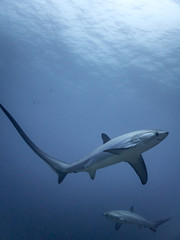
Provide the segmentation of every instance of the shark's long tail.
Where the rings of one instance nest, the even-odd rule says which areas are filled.
[[[19,125],[8,111],[0,104],[0,107],[5,114],[11,122],[21,136],[24,140],[34,152],[48,164],[58,175],[58,183],[61,183],[64,179],[68,172],[68,170],[69,164],[65,163],[54,158],[50,156],[37,147],[26,134]]]
[[[164,223],[170,220],[170,218],[168,218],[166,219],[153,222],[152,227],[149,228],[154,232],[156,232],[158,227]]]

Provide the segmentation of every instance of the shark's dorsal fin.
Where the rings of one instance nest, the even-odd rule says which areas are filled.
[[[141,155],[135,159],[131,160],[133,161],[129,161],[127,162],[131,165],[138,175],[143,185],[146,184],[148,177],[146,166],[143,159],[142,155]]]
[[[121,223],[117,222],[115,224],[115,229],[116,231],[120,229],[121,225]]]
[[[134,207],[132,205],[129,210],[129,211],[134,212]]]
[[[101,135],[103,141],[103,145],[104,144],[109,141],[111,140],[109,136],[107,134],[103,133]]]

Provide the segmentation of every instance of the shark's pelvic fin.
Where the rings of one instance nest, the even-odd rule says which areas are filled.
[[[121,225],[121,223],[117,222],[115,224],[115,229],[116,231],[120,229]]]
[[[101,135],[103,141],[103,145],[104,144],[109,141],[111,140],[109,136],[107,134],[103,133]]]
[[[96,174],[96,170],[92,170],[88,172],[90,173],[89,174],[92,180],[94,180]]]
[[[146,184],[148,177],[146,166],[143,159],[142,155],[139,156],[139,157],[130,161],[127,161],[133,168],[138,175],[143,185]]]

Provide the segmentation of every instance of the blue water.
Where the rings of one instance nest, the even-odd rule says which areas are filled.
[[[56,174],[26,145],[2,111],[0,113],[0,239],[11,240],[96,240],[173,240],[178,239],[180,220],[180,208],[179,204],[180,194],[180,150],[179,146],[180,120],[180,2],[171,0],[121,0],[117,1],[87,0],[37,0],[9,1],[5,0],[0,2],[0,102],[7,108],[31,139],[48,154],[66,162],[73,162],[103,143],[100,134],[105,131],[112,138],[134,130],[145,129],[162,129],[170,132],[169,136],[159,145],[143,154],[148,171],[149,177],[147,184],[143,187],[133,169],[124,162],[98,171],[93,182],[86,173],[71,174],[67,176],[62,184],[58,185]],[[103,217],[101,212],[118,209],[127,210],[133,205],[137,213],[152,221],[172,217],[170,221],[159,227],[158,231],[154,234],[148,229],[139,229],[135,226],[123,225],[119,231],[114,232],[114,224]]]

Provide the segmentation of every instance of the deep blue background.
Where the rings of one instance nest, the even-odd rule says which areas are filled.
[[[0,2],[0,101],[11,113],[31,139],[48,154],[67,162],[73,162],[103,143],[100,134],[105,131],[112,138],[131,131],[142,129],[162,129],[170,132],[169,137],[156,147],[143,154],[147,166],[149,177],[148,183],[143,187],[132,168],[124,162],[98,171],[93,182],[86,173],[72,174],[67,176],[61,185],[57,185],[57,176],[23,141],[4,114],[0,111],[0,239],[13,240],[62,240],[91,239],[106,240],[120,239],[127,240],[161,240],[178,239],[180,220],[180,208],[179,204],[180,194],[180,149],[179,145],[180,123],[180,7],[178,1],[163,0],[153,1],[142,0],[137,2],[121,0],[97,1],[39,0],[9,1],[5,0]],[[171,221],[161,226],[155,235],[148,229],[139,229],[135,226],[124,225],[118,232],[114,232],[114,225],[102,216],[102,212],[115,209],[128,209],[132,204],[135,208],[135,212],[151,220],[157,220],[172,216]]]

